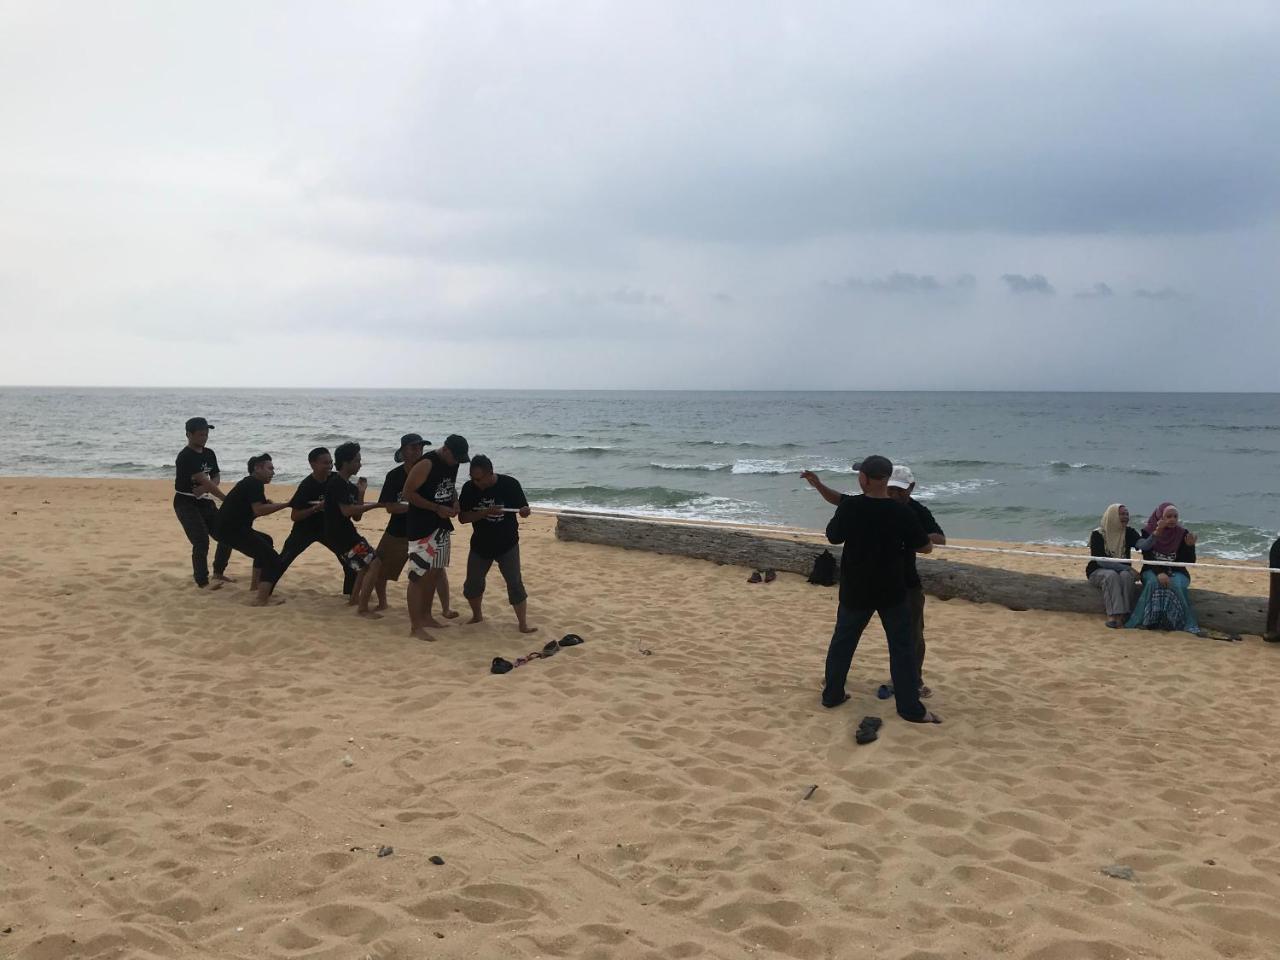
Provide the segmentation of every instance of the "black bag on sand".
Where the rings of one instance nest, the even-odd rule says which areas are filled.
[[[815,557],[813,568],[807,582],[817,585],[830,586],[837,582],[837,566],[835,558],[827,549]]]

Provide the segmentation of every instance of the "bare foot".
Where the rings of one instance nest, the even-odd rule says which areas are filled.
[[[459,612],[451,609],[442,611],[442,615],[447,619],[455,619],[459,617]]]
[[[425,622],[425,626],[431,628],[440,629],[447,628],[449,625],[437,621],[433,618],[428,617]]]
[[[353,597],[349,597],[346,604],[348,606],[355,606],[358,604],[358,600]]]
[[[374,609],[380,611],[385,610],[389,607],[386,601],[379,601]]]
[[[523,634],[530,634],[538,631],[537,627],[526,625],[528,624],[524,624],[519,626],[519,631]]]
[[[367,609],[357,609],[357,615],[363,618],[370,619],[382,619],[382,615]]]
[[[221,589],[223,585],[222,582],[216,580],[204,585],[198,585],[202,589],[207,589],[212,591]]]
[[[283,598],[280,598],[272,596],[264,600],[255,599],[249,604],[254,607],[275,606],[282,605],[287,601]]]
[[[227,583],[235,583],[236,580],[224,574],[214,574],[212,580]]]
[[[437,638],[434,637],[427,633],[425,629],[420,627],[418,628],[411,629],[410,634],[410,638],[421,640],[427,642],[435,642]]]
[[[483,622],[484,619],[482,615],[477,614],[473,614],[470,620],[465,621],[467,625]]]

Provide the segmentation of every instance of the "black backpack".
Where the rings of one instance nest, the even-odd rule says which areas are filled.
[[[816,585],[831,586],[837,582],[837,563],[830,551],[825,550],[815,557],[812,571],[808,578],[808,582]]]

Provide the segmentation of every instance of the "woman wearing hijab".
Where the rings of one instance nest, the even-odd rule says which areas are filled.
[[[1142,569],[1143,590],[1131,617],[1125,625],[1130,628],[1180,630],[1199,635],[1201,631],[1188,594],[1190,575],[1184,567],[1147,564]],[[1137,546],[1147,561],[1169,561],[1177,563],[1192,563],[1196,562],[1195,535],[1181,526],[1178,508],[1171,503],[1163,502],[1148,518]]]
[[[1106,627],[1120,628],[1130,616],[1138,590],[1137,571],[1131,563],[1116,562],[1128,558],[1140,539],[1138,532],[1129,526],[1130,513],[1124,504],[1111,504],[1102,515],[1101,524],[1090,536],[1090,553],[1095,559],[1089,562],[1085,570],[1088,581],[1102,593],[1107,616]]]

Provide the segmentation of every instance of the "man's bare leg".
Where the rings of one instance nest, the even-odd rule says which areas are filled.
[[[422,611],[426,593],[426,577],[410,575],[406,593],[407,603],[410,619],[410,637],[430,642],[435,642],[436,638],[428,634]]]
[[[267,582],[260,582],[256,584],[256,591],[257,595],[251,603],[252,606],[256,606],[279,605],[285,602],[283,598],[274,598],[272,594],[275,584]],[[257,577],[255,571],[255,580],[261,580]]]
[[[388,608],[386,593],[387,583],[387,578],[383,572],[380,572],[376,586],[376,592],[378,600],[376,609],[380,611]]]
[[[423,579],[425,583],[423,605],[421,609],[422,617],[422,622],[425,626],[433,628],[444,628],[449,624],[439,622],[432,617],[431,610],[438,587],[444,573],[443,569],[430,569],[424,574]],[[447,591],[447,578],[444,584]]]
[[[538,628],[529,625],[527,621],[527,600],[513,606],[513,609],[516,615],[520,632],[525,634],[537,632]]]
[[[437,591],[441,601],[442,615],[447,619],[455,619],[459,616],[459,612],[451,608],[449,583],[447,573],[447,569],[441,569],[438,584]]]
[[[472,611],[472,618],[466,623],[471,624],[475,624],[483,621],[482,609],[483,595],[475,597],[467,598]]]
[[[381,561],[375,558],[371,564],[363,571],[353,589],[353,598],[358,594],[358,603],[357,612],[359,616],[371,619],[381,619],[381,614],[369,610],[369,600],[378,582],[381,569]]]
[[[260,585],[260,568],[255,566],[252,570],[252,573],[250,587],[251,591],[257,591]]]
[[[228,576],[224,573],[216,573],[212,575],[212,580],[221,583],[234,583],[237,581],[233,578]]]

